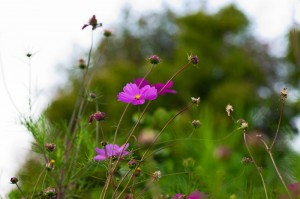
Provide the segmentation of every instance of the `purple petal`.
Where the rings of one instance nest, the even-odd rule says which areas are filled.
[[[183,199],[185,195],[180,193],[179,194],[175,194],[172,199]]]
[[[94,114],[90,115],[89,120],[89,124],[92,124],[94,117],[93,115]]]
[[[149,100],[153,100],[157,98],[157,91],[155,87],[151,87],[148,85],[144,87],[141,90],[142,95],[144,99]]]
[[[140,88],[141,88],[147,85],[150,85],[148,81],[147,80],[142,78],[137,78],[139,79],[135,79],[134,81],[136,85]]]
[[[169,89],[172,87],[174,83],[173,81],[170,81],[165,84],[163,83],[158,83],[154,84],[154,86],[157,90],[159,95],[165,95],[163,94],[170,93],[174,94],[177,92],[174,90]]]
[[[82,30],[86,28],[86,27],[90,25],[86,24],[84,26],[83,24]]]
[[[188,199],[202,199],[206,197],[206,194],[203,193],[198,191],[199,190],[196,190],[190,194],[187,198]]]

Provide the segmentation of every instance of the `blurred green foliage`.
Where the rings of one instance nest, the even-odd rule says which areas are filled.
[[[197,189],[208,194],[210,198],[229,198],[234,194],[239,198],[264,198],[263,188],[258,174],[253,165],[241,165],[241,158],[248,155],[243,142],[243,134],[227,115],[224,107],[229,103],[233,105],[235,119],[244,118],[250,125],[249,137],[257,132],[262,133],[269,139],[274,135],[279,115],[279,90],[274,91],[274,83],[282,78],[277,72],[281,60],[270,55],[266,47],[249,34],[249,22],[245,15],[233,5],[229,5],[214,13],[210,14],[202,10],[180,16],[167,9],[164,13],[148,13],[138,18],[133,17],[130,9],[124,10],[122,20],[112,37],[101,40],[93,54],[93,67],[89,75],[91,83],[86,93],[93,92],[97,94],[96,103],[89,102],[84,113],[74,147],[80,147],[80,152],[69,177],[69,198],[98,198],[106,177],[104,164],[93,162],[95,142],[95,124],[88,125],[89,115],[97,111],[96,107],[107,114],[107,120],[101,124],[105,133],[105,140],[112,143],[115,127],[125,107],[123,103],[117,101],[117,95],[126,83],[144,75],[151,68],[146,59],[153,54],[157,54],[163,61],[155,67],[148,79],[151,83],[167,81],[173,73],[186,63],[188,54],[196,54],[200,59],[198,66],[191,66],[175,79],[174,89],[179,93],[175,95],[165,95],[154,101],[134,135],[137,141],[141,133],[148,130],[157,133],[171,117],[194,97],[201,97],[201,105],[182,114],[165,130],[151,151],[152,155],[142,164],[142,174],[139,179],[138,190],[141,191],[146,186],[146,190],[143,194],[143,198],[158,198],[161,194],[165,196],[177,193],[189,193]],[[82,72],[78,70],[75,74],[69,76],[70,86],[60,88],[45,113],[47,120],[40,122],[49,124],[50,134],[36,143],[41,146],[50,141],[63,147],[64,132],[73,110],[78,93]],[[269,193],[274,199],[285,192],[262,145],[252,138],[250,146],[259,164],[263,166]],[[299,177],[299,172],[294,169],[300,163],[298,156],[290,151],[286,144],[280,142],[274,153],[287,182]],[[41,169],[34,169],[39,164],[44,165],[34,157],[20,171],[20,178],[29,179],[21,184],[24,190],[31,192]],[[122,123],[116,144],[123,144],[126,135],[133,125],[142,108],[137,106],[130,106]],[[134,155],[138,160],[147,149],[133,138],[130,142],[130,149],[134,150]],[[54,156],[57,168],[61,167],[64,149],[59,147]],[[150,185],[149,179],[154,170],[160,170],[164,176],[158,181]],[[296,112],[287,112],[282,126],[289,126]],[[47,181],[49,187],[59,184],[59,176],[54,176],[54,182]],[[201,121],[202,125],[195,129],[190,122],[196,119]],[[126,171],[126,163],[120,167],[120,174]],[[19,198],[14,190],[9,197]],[[293,130],[285,128],[287,133],[292,133]],[[299,81],[299,73],[294,79]],[[46,187],[38,187],[39,190]],[[35,128],[41,125],[36,124]]]

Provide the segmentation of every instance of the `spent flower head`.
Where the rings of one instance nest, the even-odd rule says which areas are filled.
[[[106,115],[105,112],[103,112],[97,111],[97,112],[91,115],[90,115],[89,119],[89,123],[92,124],[93,120],[100,121],[104,121],[106,119]]]
[[[80,69],[85,69],[87,67],[86,63],[84,59],[79,59],[78,63],[79,61],[79,65],[78,65]]]
[[[195,97],[191,97],[191,100],[193,104],[199,105],[200,103],[200,97],[196,98]]]
[[[55,165],[55,161],[53,160],[52,160],[47,163],[46,164],[46,168],[48,171],[53,170]]]
[[[229,117],[231,116],[231,114],[234,110],[232,105],[228,104],[225,109],[226,109],[226,111]]]
[[[161,171],[155,171],[152,175],[153,180],[158,181],[156,180],[160,179],[162,174],[161,175]]]
[[[193,127],[196,128],[200,127],[202,124],[199,120],[194,120],[191,122]]]
[[[102,26],[102,23],[98,23],[98,22],[95,15],[93,15],[89,20],[88,24],[84,24],[82,28],[83,29],[84,29],[88,26],[92,26],[92,30],[96,30],[95,29]]]
[[[52,199],[56,198],[57,194],[56,189],[52,187],[50,187],[46,188],[43,192],[43,194],[45,197],[50,199],[51,197],[51,199],[54,198]]]
[[[242,164],[247,165],[251,164],[253,162],[251,158],[247,157],[243,157],[241,161]]]
[[[105,145],[102,149],[98,148],[95,148],[95,150],[97,154],[94,158],[95,161],[102,161],[107,159],[111,157],[117,157],[121,155],[122,158],[130,153],[127,149],[129,145],[128,143],[125,145],[119,146],[116,144],[109,144]]]
[[[281,91],[281,95],[282,99],[286,99],[288,94],[288,89],[287,88],[283,88]]]

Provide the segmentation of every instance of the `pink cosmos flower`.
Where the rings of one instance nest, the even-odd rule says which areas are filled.
[[[206,198],[206,194],[203,193],[197,190],[195,190],[195,191],[190,194],[190,195],[185,198],[187,199],[202,199]],[[184,199],[185,197],[185,195],[183,194],[178,193],[180,194],[175,194],[175,196],[171,199]]]
[[[140,88],[134,83],[129,83],[123,88],[123,92],[120,92],[117,97],[118,97],[118,101],[121,101],[125,103],[132,103],[133,105],[137,105],[144,104],[145,102],[145,100],[153,100],[157,98],[157,92],[156,88],[149,85],[146,85]]]
[[[175,94],[176,92],[176,91],[171,89],[174,83],[173,81],[170,81],[165,83],[157,83],[153,85],[151,86],[153,86],[157,89],[158,95],[165,95],[166,93]],[[139,79],[134,80],[135,84],[139,86],[140,88],[146,85],[150,85],[150,83],[146,80],[142,78],[137,78]]]
[[[117,157],[122,153],[121,157],[123,157],[129,154],[129,153],[130,152],[125,150],[127,149],[129,145],[128,143],[125,145],[123,145],[119,147],[117,144],[107,144],[103,149],[97,148],[95,148],[95,150],[97,154],[94,158],[95,161],[102,161],[111,157]],[[123,154],[122,152],[123,150]]]

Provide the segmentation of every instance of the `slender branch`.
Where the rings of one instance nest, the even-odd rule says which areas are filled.
[[[281,124],[283,112],[284,110],[285,100],[282,100],[281,109],[278,123],[277,128],[275,135],[275,136],[271,145],[269,149],[271,151],[276,141],[279,131],[280,126]]]

